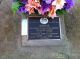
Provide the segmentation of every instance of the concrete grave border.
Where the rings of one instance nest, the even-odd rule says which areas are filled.
[[[55,40],[56,39],[52,40],[29,40],[27,39],[27,35],[21,35],[21,45],[22,47],[33,46],[47,46],[60,45],[64,45],[66,37],[65,27],[64,22],[64,16],[60,16],[60,21],[59,19],[60,25],[60,31],[61,39]]]

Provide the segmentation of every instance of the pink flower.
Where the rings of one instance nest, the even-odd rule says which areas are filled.
[[[53,6],[51,5],[49,9],[49,13],[48,16],[54,18],[52,17],[56,16],[56,13],[55,6]]]
[[[34,9],[38,9],[39,6],[40,8],[40,4],[38,0],[28,0],[28,4],[25,5],[26,9],[29,13],[29,14],[34,13]]]

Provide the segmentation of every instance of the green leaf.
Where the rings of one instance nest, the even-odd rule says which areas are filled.
[[[66,13],[68,12],[64,9],[58,9],[56,12],[56,14],[61,15]]]
[[[21,5],[17,2],[13,2],[12,5],[12,9],[13,13],[17,13],[15,12],[19,9],[17,8]]]

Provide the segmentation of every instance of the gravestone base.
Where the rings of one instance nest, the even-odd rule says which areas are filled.
[[[44,38],[40,39],[35,39],[37,40],[33,39],[30,39],[28,38],[29,36],[28,37],[29,33],[30,28],[28,31],[29,26],[28,28],[29,24],[28,21],[29,23],[29,21],[25,19],[27,22],[26,24],[28,25],[26,25],[27,27],[26,31],[27,29],[27,33],[25,32],[27,34],[23,35],[25,34],[22,34],[21,46],[51,46],[55,45],[56,47],[56,45],[61,46],[59,45],[64,45],[66,37],[65,32],[64,18],[63,20],[64,17],[60,17],[59,20],[60,34],[60,39],[55,39],[57,38],[53,39],[42,39]],[[22,19],[22,21],[23,21],[23,20]],[[22,26],[22,28],[23,28],[23,27]]]

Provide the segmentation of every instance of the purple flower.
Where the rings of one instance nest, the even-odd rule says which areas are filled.
[[[25,6],[20,6],[17,11],[19,13],[26,13],[27,11],[26,9],[25,11]]]
[[[41,4],[41,6],[43,14],[46,12],[47,12],[47,10],[50,6],[50,4],[48,4],[44,1],[42,1]]]
[[[64,7],[66,10],[70,9],[73,5],[73,0],[65,0],[66,2],[64,5]]]
[[[24,4],[28,3],[27,2],[27,0],[19,0]]]
[[[42,0],[44,1],[48,4],[51,4],[53,0]]]

